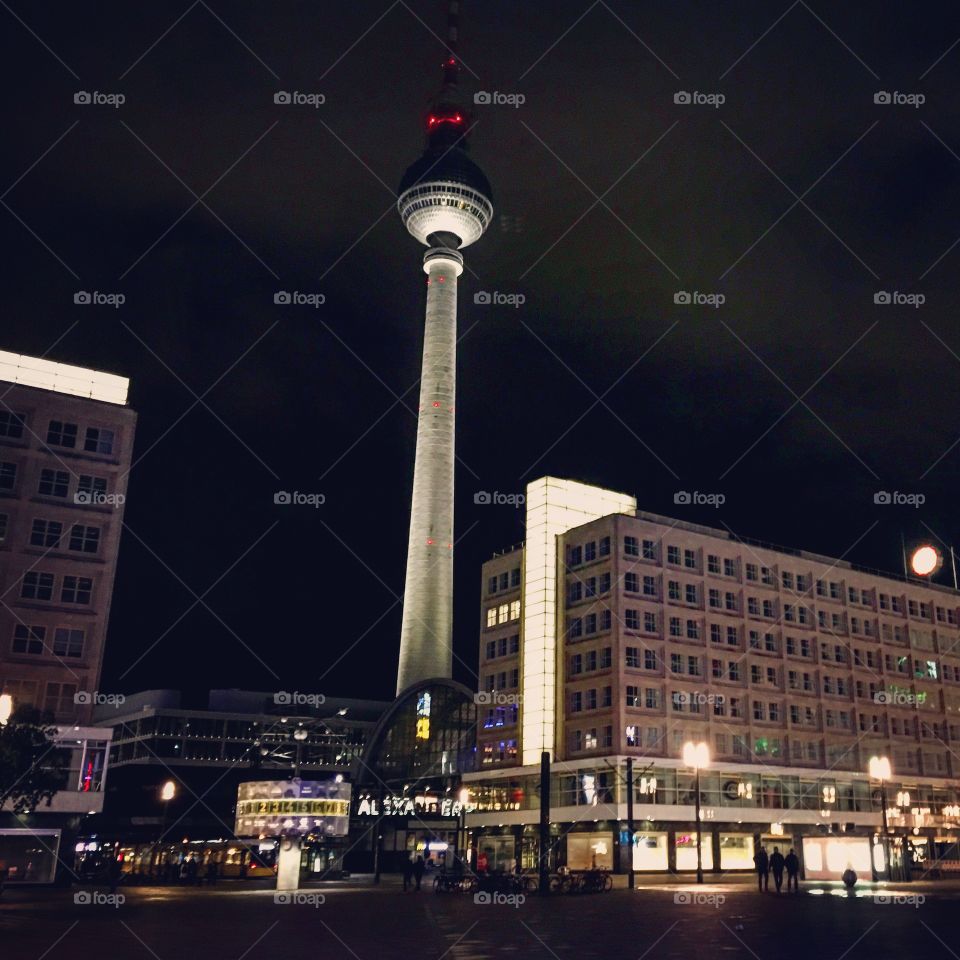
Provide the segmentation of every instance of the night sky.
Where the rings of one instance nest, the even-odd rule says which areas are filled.
[[[465,90],[523,95],[523,105],[478,105],[471,152],[494,184],[496,223],[467,254],[460,292],[455,675],[474,685],[481,561],[523,537],[521,510],[473,504],[476,490],[516,493],[546,472],[636,493],[642,508],[892,571],[901,567],[900,536],[956,539],[960,333],[956,324],[960,227],[960,9],[951,4],[670,3],[465,1],[461,21]],[[443,1],[12,4],[0,11],[4,149],[1,154],[4,348],[129,375],[139,426],[101,691],[229,687],[391,698],[395,682],[425,294],[420,248],[393,209],[398,179],[423,148],[422,115],[440,80],[445,14]],[[724,494],[722,508],[675,506],[676,490]],[[76,290],[125,294],[123,307],[74,305]],[[276,490],[324,494],[323,507],[274,505]],[[323,306],[274,305],[277,290],[323,294]],[[925,495],[922,507],[874,504],[877,490]],[[274,104],[275,91],[324,94],[322,106]],[[724,295],[722,306],[674,304],[677,291]],[[76,91],[124,95],[123,106],[73,103]],[[522,306],[474,304],[477,291],[522,295]],[[923,305],[874,303],[878,291],[923,296]],[[925,103],[874,103],[877,91],[924,95]],[[678,91],[725,97],[723,104],[673,102]]]

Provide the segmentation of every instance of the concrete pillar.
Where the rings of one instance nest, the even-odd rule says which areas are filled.
[[[297,838],[282,837],[279,841],[277,880],[277,891],[294,891],[299,888],[300,878],[301,854],[300,844]]]
[[[453,553],[453,521],[455,418],[457,280],[463,269],[463,256],[451,248],[430,248],[424,256],[424,268],[428,281],[422,370],[413,491],[405,584],[397,694],[415,682],[438,677],[449,678],[452,674]]]

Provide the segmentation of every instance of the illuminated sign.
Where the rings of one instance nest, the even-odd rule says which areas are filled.
[[[121,376],[0,350],[0,380],[113,403],[122,405],[126,404],[129,384],[129,379]]]
[[[258,781],[241,783],[238,788],[235,832],[237,836],[299,836],[313,834],[328,836],[347,836],[349,829],[351,787],[349,783],[334,781],[308,781],[295,779],[286,781]]]
[[[403,816],[420,816],[459,817],[462,811],[475,809],[473,804],[464,805],[457,799],[446,797],[423,795],[408,797],[389,795],[382,798],[366,795],[358,798],[355,805],[354,815],[359,817],[374,816],[396,817]]]

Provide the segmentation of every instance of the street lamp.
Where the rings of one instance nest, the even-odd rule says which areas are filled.
[[[9,694],[0,694],[0,726],[6,726],[13,711],[13,697]]]
[[[697,859],[697,884],[703,884],[701,839],[700,775],[701,768],[709,766],[710,760],[710,753],[708,745],[704,742],[696,743],[689,741],[684,744],[682,754],[684,763],[695,770],[695,804]]]
[[[932,579],[941,569],[945,560],[944,551],[930,543],[921,543],[912,548],[909,557],[909,571],[915,576],[922,579]],[[958,583],[956,559],[953,547],[949,546],[951,569],[955,589],[959,588]]]
[[[892,778],[892,771],[889,759],[885,756],[874,756],[869,759],[868,766],[868,771],[870,778],[878,781],[880,785],[884,858],[886,871],[889,878],[891,873],[890,866],[888,836],[888,821],[885,783]]]

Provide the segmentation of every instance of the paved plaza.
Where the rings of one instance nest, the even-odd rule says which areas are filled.
[[[285,903],[276,903],[273,891],[221,886],[217,888],[121,888],[122,902],[108,900],[106,888],[78,897],[76,890],[8,891],[0,903],[0,956],[5,960],[63,960],[101,956],[113,960],[257,960],[280,957],[286,960],[411,958],[465,960],[523,957],[586,960],[594,958],[692,958],[849,960],[919,956],[927,960],[955,960],[960,952],[960,887],[953,884],[915,884],[877,890],[865,887],[853,897],[831,886],[806,887],[799,895],[760,895],[744,882],[692,885],[645,885],[632,892],[621,887],[607,894],[527,898],[524,902],[476,903],[471,895],[439,896],[428,890],[404,894],[391,877],[380,887],[307,888]]]

